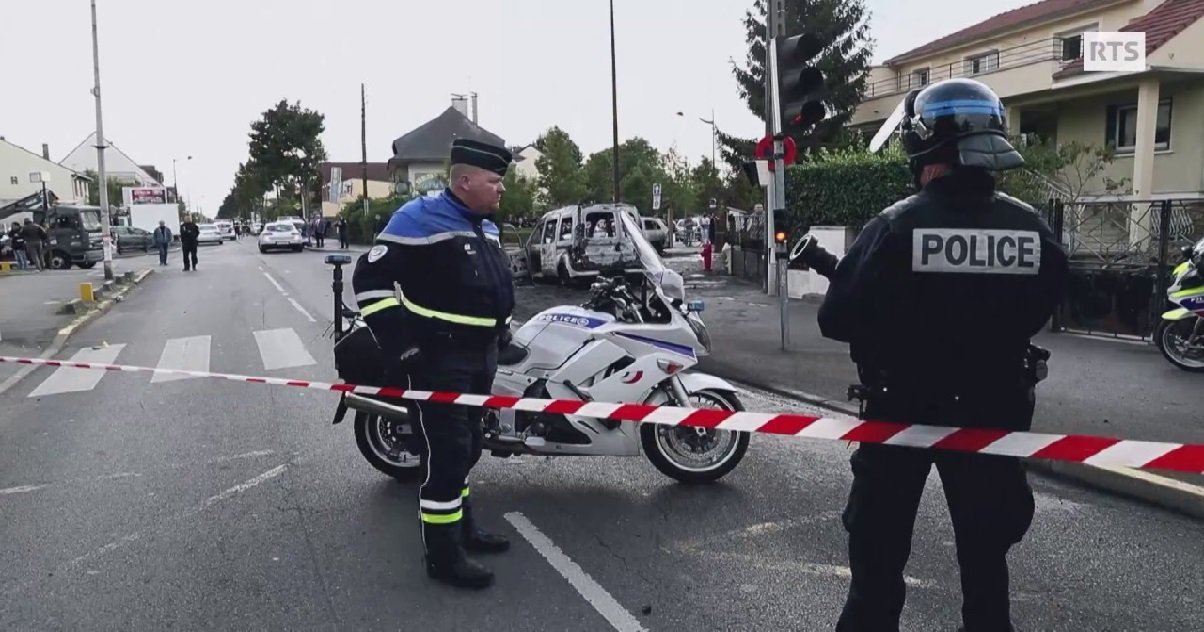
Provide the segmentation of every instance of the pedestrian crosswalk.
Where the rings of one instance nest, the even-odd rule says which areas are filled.
[[[159,347],[152,352],[159,354],[156,368],[207,372],[212,370],[229,373],[252,374],[317,365],[316,361],[297,332],[292,327],[257,331],[243,339],[215,344],[213,335],[202,335],[174,338],[156,342],[135,342],[80,349],[70,357],[70,361],[106,364],[139,364],[135,356],[143,357],[148,363],[153,356],[148,346]],[[61,394],[93,391],[111,373],[97,370],[62,367],[56,369],[42,380],[26,397],[37,398]],[[227,358],[213,358],[215,348],[220,349],[222,344],[249,345],[253,337],[258,351],[258,363],[249,365],[244,361],[241,366]],[[149,377],[150,384],[157,384],[196,379],[190,376],[156,373]],[[242,353],[233,353],[231,357],[247,357]],[[147,379],[144,373],[139,379]]]

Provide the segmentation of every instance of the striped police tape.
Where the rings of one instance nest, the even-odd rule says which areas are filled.
[[[1144,469],[1204,473],[1204,445],[1126,440],[1098,436],[1013,432],[991,429],[943,427],[838,417],[716,410],[637,404],[623,404],[425,391],[268,377],[255,377],[210,372],[1,356],[0,363],[34,365],[120,372],[155,373],[230,381],[491,408],[574,415],[620,421],[740,431],[820,439],[914,447]]]

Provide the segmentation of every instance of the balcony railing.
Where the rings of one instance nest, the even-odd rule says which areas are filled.
[[[1049,61],[1060,61],[1068,63],[1073,59],[1066,59],[1064,52],[1068,39],[1056,37],[1036,41],[1009,48],[979,53],[961,60],[938,66],[928,66],[926,76],[913,71],[907,74],[867,84],[863,98],[867,99],[884,97],[908,92],[945,79],[965,77],[984,77],[993,73]],[[976,72],[975,59],[978,65]],[[1073,39],[1068,41],[1073,45]]]

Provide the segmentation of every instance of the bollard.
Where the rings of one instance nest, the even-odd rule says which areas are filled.
[[[701,253],[704,266],[704,271],[709,272],[712,270],[712,243],[708,241],[703,244]]]
[[[94,289],[91,283],[80,283],[80,297],[82,301],[90,303],[95,301],[94,293]]]

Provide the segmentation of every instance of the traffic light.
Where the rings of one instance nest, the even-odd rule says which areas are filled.
[[[825,48],[825,44],[813,35],[805,33],[791,37],[776,39],[779,89],[783,129],[796,128],[807,128],[820,122],[827,117],[825,78],[822,72],[812,64],[817,56]]]
[[[780,209],[773,211],[774,241],[775,245],[783,247],[787,245],[791,230],[790,221],[787,211]]]

